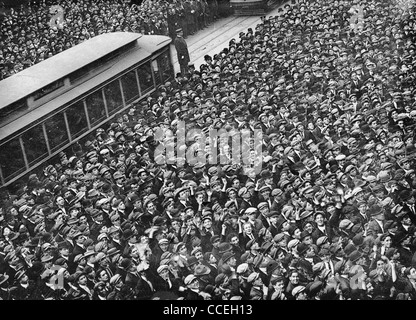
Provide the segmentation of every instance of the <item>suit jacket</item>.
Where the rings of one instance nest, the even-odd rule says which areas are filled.
[[[368,233],[372,235],[374,236],[372,237],[377,237],[379,233],[380,234],[383,234],[387,230],[384,228],[385,222],[384,220],[382,223],[384,229],[383,231],[379,224],[375,219],[373,219],[369,222],[368,227]]]
[[[35,298],[36,290],[36,286],[34,282],[30,280],[29,279],[29,284],[27,288],[25,288],[20,284],[18,284],[10,289],[10,300],[31,300]]]
[[[186,65],[190,62],[190,58],[188,49],[187,44],[183,37],[179,36],[177,36],[174,41],[174,43],[177,53],[179,65]]]
[[[279,233],[277,228],[273,225],[271,225],[268,227],[268,231],[272,234],[273,237],[277,234]]]
[[[79,246],[80,245],[75,244],[71,254],[70,254],[69,258],[68,265],[73,265],[74,258],[79,254],[81,254],[85,253],[86,249]]]
[[[121,251],[119,252],[123,252],[124,248],[122,244],[120,243],[122,242],[118,243],[112,240],[111,239],[108,243],[108,247],[111,248],[115,248],[119,250]]]
[[[130,286],[131,288],[135,288],[137,285],[139,281],[140,276],[136,273],[127,272],[126,276],[125,281],[124,281],[126,285]]]
[[[412,300],[416,299],[416,290],[413,286],[411,282],[408,278],[403,277],[399,275],[395,283],[395,285],[400,292],[407,293],[409,294]]]
[[[1,300],[11,300],[10,293],[10,289],[8,288],[2,289],[4,288],[0,288],[0,296]]]
[[[154,285],[151,281],[153,288],[149,285],[147,281],[146,281],[141,277],[139,277],[136,288],[136,296],[138,300],[149,300],[155,292]],[[146,279],[149,281],[150,283],[150,279]]]
[[[100,234],[100,230],[104,224],[98,224],[97,222],[93,222],[90,228],[90,237],[95,241],[96,241],[99,234]]]
[[[157,291],[171,291],[178,294],[179,292],[179,288],[182,284],[182,282],[180,279],[176,278],[171,274],[169,274],[169,279],[171,284],[169,285],[168,281],[164,280],[162,277],[158,276],[157,277],[154,282],[154,289]]]
[[[256,287],[252,287],[250,291],[250,300],[263,300],[263,295],[264,295],[263,291],[259,288]]]
[[[322,232],[319,228],[316,227],[312,233],[311,235],[315,243],[318,238],[323,236],[327,236],[330,242],[333,236],[332,228],[328,225],[325,225],[325,228],[326,234]]]
[[[249,237],[244,233],[240,233],[239,236],[239,242],[241,247],[245,250],[246,248],[247,243],[252,239]],[[253,231],[253,235],[256,240],[257,241],[258,241],[258,237],[255,231]]]
[[[416,210],[415,205],[411,206],[409,204],[405,203],[404,205],[403,203],[403,210],[408,213],[409,216],[414,226],[415,224],[416,226]]]
[[[355,218],[360,221],[361,225],[363,226],[371,220],[371,218],[367,213],[365,217],[364,217],[359,213],[353,216],[355,217]]]
[[[194,291],[193,291],[189,289],[188,289],[186,293],[185,300],[204,300],[204,298]]]

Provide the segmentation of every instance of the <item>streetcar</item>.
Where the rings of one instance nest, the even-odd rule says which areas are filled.
[[[144,35],[128,32],[113,32],[96,36],[5,79],[0,82],[0,186],[5,187],[29,173],[75,143],[81,141],[98,128],[111,121],[118,114],[129,108],[132,104],[144,99],[162,84],[174,78],[170,45],[171,38],[158,35]]]
[[[263,15],[274,8],[279,5],[284,1],[281,0],[230,0],[230,4],[233,10],[235,15]]]

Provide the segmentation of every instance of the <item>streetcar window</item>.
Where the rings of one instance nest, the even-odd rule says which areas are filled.
[[[105,120],[106,116],[105,107],[102,92],[103,91],[99,90],[90,95],[86,98],[87,108],[91,126],[92,127],[102,121]]]
[[[152,65],[153,72],[155,79],[156,85],[158,85],[162,84],[162,80],[160,72],[162,71],[159,68],[160,61],[160,57],[159,56],[157,60],[153,60],[151,65]]]
[[[146,93],[151,90],[154,86],[154,84],[151,70],[150,63],[145,63],[147,64],[142,65],[137,69],[138,73],[141,91],[142,95]]]
[[[33,97],[35,101],[43,97],[60,88],[64,86],[64,82],[62,79],[56,81],[51,84],[46,86],[32,94]]]
[[[139,91],[137,81],[136,74],[137,73],[133,70],[121,77],[121,82],[122,84],[125,101],[126,105],[127,104],[135,99],[139,96]]]
[[[22,138],[25,152],[27,160],[30,166],[48,156],[48,152],[42,127],[41,123],[23,133]]]
[[[72,138],[73,139],[79,136],[83,133],[87,131],[88,131],[88,126],[87,119],[84,107],[83,101],[78,101],[78,102],[74,104],[67,108],[65,112],[67,117],[69,127],[71,136]]]
[[[45,122],[46,132],[47,130],[47,136],[50,148],[52,152],[69,142],[63,113],[61,112],[52,117]]]
[[[25,164],[21,147],[19,140],[19,138],[15,138],[10,141],[0,146],[1,151],[0,154],[0,163],[3,176],[4,180],[8,180],[21,173],[25,171]]]
[[[162,76],[162,81],[165,82],[171,79],[173,74],[172,67],[170,63],[170,57],[169,52],[165,52],[159,56],[157,60],[159,69]]]
[[[119,80],[114,80],[114,81],[110,83],[104,87],[104,92],[108,110],[109,114],[112,114],[117,110],[122,107],[123,107],[122,97],[120,89]]]

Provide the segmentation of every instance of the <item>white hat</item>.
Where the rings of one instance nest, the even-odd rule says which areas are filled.
[[[188,275],[184,280],[184,283],[185,285],[189,285],[191,283],[196,279],[198,279],[192,274]]]

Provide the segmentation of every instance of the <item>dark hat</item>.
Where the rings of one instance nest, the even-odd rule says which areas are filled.
[[[278,267],[279,269],[279,265],[276,260],[272,260],[267,264],[266,271],[267,269],[267,274],[269,274],[269,275],[273,273],[273,271],[275,271]]]
[[[274,242],[277,243],[278,243],[284,239],[285,239],[285,234],[283,233],[279,233],[275,235],[273,239]]]
[[[232,247],[230,243],[228,242],[223,242],[221,243],[220,243],[218,248],[219,250],[219,254],[223,254],[227,252],[232,250]]]
[[[305,237],[310,236],[310,233],[308,231],[305,230],[301,232],[300,237],[302,239],[307,238]]]
[[[126,229],[125,231],[124,229],[122,236],[124,240],[128,240],[134,236],[134,232],[130,229]]]
[[[314,281],[308,288],[308,292],[311,297],[315,296],[319,291],[321,291],[324,286],[323,282],[319,281]]]
[[[287,221],[281,214],[280,216],[279,214],[278,219],[276,223],[276,228],[279,229],[283,224],[283,223]]]
[[[347,244],[344,248],[344,250],[345,254],[349,256],[350,254],[356,250],[356,247],[352,244],[351,243]]]
[[[222,259],[224,263],[228,261],[230,258],[235,256],[235,253],[233,252],[229,252],[231,251],[224,253],[224,256],[223,254]]]
[[[54,264],[58,266],[62,266],[67,262],[64,258],[60,257],[61,258],[57,258],[54,263]]]
[[[220,240],[220,237],[217,235],[215,235],[211,237],[210,240],[211,244],[212,244]]]
[[[268,241],[264,241],[261,246],[260,249],[263,254],[264,254],[268,253],[271,248],[273,247],[273,243]]]
[[[223,284],[224,284],[224,282],[229,278],[223,273],[221,273],[216,276],[214,281],[217,286],[219,286]]]
[[[156,216],[153,220],[153,225],[155,226],[159,226],[163,225],[166,221],[167,220],[162,217],[158,216]]]
[[[198,263],[198,261],[196,257],[192,256],[188,258],[187,262],[189,266],[191,266]]]
[[[253,240],[248,241],[246,245],[246,249],[249,250],[250,250],[255,243],[257,243],[257,240],[255,239],[251,239]]]
[[[352,252],[348,255],[348,259],[353,262],[354,262],[361,258],[362,257],[362,253],[360,251],[356,250]]]
[[[251,251],[247,251],[243,253],[240,257],[240,261],[242,262],[246,262],[248,258],[250,258],[252,254],[249,252]]]
[[[399,244],[409,236],[411,236],[408,233],[404,232],[397,232],[394,237],[394,242],[397,244]]]
[[[204,265],[200,264],[195,267],[194,274],[196,276],[200,276],[209,274],[211,272],[210,268]]]
[[[403,201],[405,201],[409,199],[413,196],[414,196],[414,192],[409,190],[404,190],[399,193],[399,198]]]
[[[372,216],[376,216],[382,213],[383,213],[383,209],[377,204],[372,205],[369,209],[369,214]]]
[[[388,259],[392,259],[391,258],[394,254],[398,252],[398,249],[396,248],[390,248],[386,251],[385,255]]]
[[[302,255],[309,249],[309,245],[308,245],[304,243],[300,243],[297,247],[297,252],[301,255]]]
[[[352,239],[352,240],[354,244],[354,245],[359,247],[363,244],[364,240],[363,234],[361,233],[359,233],[355,235]]]

